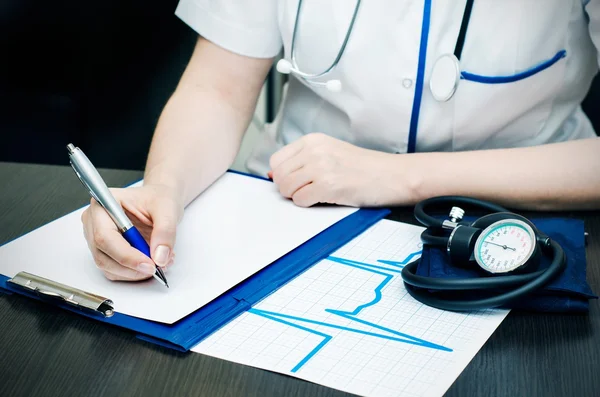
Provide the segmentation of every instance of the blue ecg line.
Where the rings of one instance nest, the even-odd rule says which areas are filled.
[[[333,309],[325,309],[325,311],[356,322],[396,336],[375,332],[370,332],[355,328],[342,326],[331,323],[323,322],[295,316],[253,308],[249,309],[250,313],[323,337],[322,341],[290,371],[297,372],[305,364],[333,338],[332,336],[308,327],[303,326],[287,320],[291,320],[370,336],[424,347],[448,352],[452,351],[452,349],[406,334],[379,325],[356,317],[363,309],[375,305],[381,300],[383,288],[393,279],[394,275],[401,272],[401,270],[389,268],[341,258],[330,256],[326,259],[339,264],[352,267],[383,276],[384,280],[374,289],[375,298],[370,302],[361,305],[350,311],[345,311]],[[411,254],[401,262],[380,260],[377,262],[401,268],[422,252],[418,251]]]

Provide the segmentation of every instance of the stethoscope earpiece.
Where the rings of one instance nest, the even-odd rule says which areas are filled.
[[[303,73],[294,68],[290,62],[284,59],[282,59],[277,62],[276,67],[277,71],[283,74],[290,74],[292,71],[302,77],[305,77]],[[329,80],[325,82],[311,82],[311,84],[319,86],[325,86],[329,91],[334,92],[340,92],[342,88],[342,84],[340,80],[334,79],[336,80]]]
[[[290,62],[284,59],[282,59],[277,62],[276,66],[276,70],[280,73],[284,74],[288,74],[292,71],[292,66]]]
[[[330,80],[326,82],[326,87],[329,91],[334,92],[340,92],[342,89],[342,84],[340,80]]]
[[[276,65],[276,70],[283,74],[294,74],[311,85],[324,87],[331,92],[340,92],[342,89],[342,84],[340,80],[334,79],[323,82],[312,81],[316,78],[322,77],[331,72],[338,64],[344,52],[354,25],[360,6],[361,0],[357,0],[353,15],[348,28],[343,42],[334,61],[325,71],[317,74],[311,74],[300,71],[296,63],[295,48],[295,43],[303,0],[299,0],[297,10],[292,37],[291,50],[291,61],[284,59],[279,60]]]
[[[445,54],[438,58],[433,68],[431,78],[429,84],[430,90],[434,99],[440,102],[445,102],[451,99],[456,92],[460,79],[460,60],[474,0],[466,0],[465,8],[457,40],[453,54]],[[324,82],[318,82],[312,80],[316,78],[322,77],[331,72],[338,64],[340,59],[344,52],[354,25],[361,1],[357,0],[354,12],[342,44],[335,59],[329,67],[323,72],[316,74],[309,74],[300,71],[296,63],[295,44],[298,27],[302,5],[302,0],[299,0],[297,10],[292,37],[291,48],[291,61],[283,59],[277,62],[277,71],[283,74],[294,74],[301,78],[309,84],[316,86],[326,87],[330,92],[340,92],[343,86],[339,80],[331,80]]]

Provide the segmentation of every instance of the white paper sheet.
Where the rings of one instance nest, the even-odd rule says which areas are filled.
[[[108,281],[95,265],[83,236],[80,216],[84,209],[78,210],[28,234],[0,248],[0,274],[12,277],[21,270],[112,299],[117,312],[159,322],[172,323],[201,307],[229,289],[356,210],[348,207],[324,207],[300,208],[281,196],[272,182],[232,173],[227,173],[187,207],[182,221],[179,225],[175,249],[177,262],[165,273],[171,288],[166,288],[153,279],[138,283]]]
[[[371,396],[423,396],[434,397],[443,395],[508,314],[508,310],[489,310],[467,313],[446,312],[423,305],[412,298],[404,287],[400,274],[402,266],[420,255],[420,234],[423,228],[387,220],[383,220],[263,300],[194,347],[192,351],[296,377],[358,395]]]

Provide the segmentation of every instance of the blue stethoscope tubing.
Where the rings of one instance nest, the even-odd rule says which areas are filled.
[[[454,94],[457,88],[460,77],[460,59],[463,48],[473,6],[475,0],[467,0],[461,24],[459,33],[453,54],[444,54],[440,56],[434,65],[430,82],[430,89],[434,98],[439,101],[448,101]],[[357,0],[352,17],[343,42],[334,60],[328,68],[322,72],[311,74],[303,72],[299,69],[296,56],[296,41],[303,0],[299,0],[294,24],[290,54],[290,61],[283,59],[279,60],[276,66],[277,71],[284,74],[288,74],[292,73],[309,83],[316,86],[325,86],[329,91],[337,92],[341,90],[342,86],[341,82],[337,79],[324,82],[312,81],[315,79],[323,77],[332,72],[338,64],[345,50],[356,21],[359,9],[361,4],[361,0]]]

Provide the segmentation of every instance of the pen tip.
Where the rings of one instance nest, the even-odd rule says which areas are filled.
[[[158,267],[156,267],[156,273],[152,276],[162,284],[168,288],[169,288],[169,286],[166,278],[164,275],[163,271]]]

